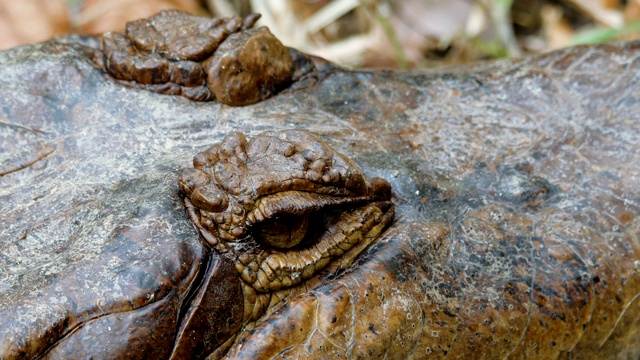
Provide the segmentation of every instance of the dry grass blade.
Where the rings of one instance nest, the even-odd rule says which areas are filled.
[[[360,0],[337,0],[329,3],[323,7],[321,9],[305,20],[303,24],[306,32],[310,34],[319,31],[325,27],[336,21],[341,17],[352,11],[360,5]]]
[[[622,13],[616,10],[607,8],[603,0],[566,0],[573,4],[585,14],[601,25],[613,28],[620,28],[624,23],[624,17]]]

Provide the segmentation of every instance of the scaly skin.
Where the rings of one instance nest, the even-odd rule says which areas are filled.
[[[396,208],[400,218],[349,272],[289,301],[285,306],[263,321],[245,338],[230,349],[226,359],[279,358],[295,359],[358,358],[381,359],[466,358],[492,359],[497,358],[636,358],[640,353],[639,336],[640,246],[637,240],[637,225],[625,226],[620,223],[628,214],[621,203],[616,211],[624,216],[615,221],[589,209],[602,208],[607,198],[594,199],[586,192],[577,188],[562,190],[526,172],[503,169],[482,188],[452,189],[453,194],[427,201],[432,213],[425,219],[410,215],[411,207],[400,204]],[[593,186],[604,186],[610,179],[594,179]],[[498,192],[507,184],[512,194]],[[598,230],[615,224],[609,233]]]
[[[201,103],[121,86],[89,60],[93,50],[63,39],[0,52],[0,96],[3,100],[0,128],[0,247],[0,357],[5,359],[50,358],[176,359],[233,357],[256,358],[283,357],[448,358],[638,358],[640,186],[640,120],[640,43],[576,47],[534,57],[487,64],[435,74],[346,71],[315,60],[320,80],[312,87],[289,91],[248,107],[231,107],[215,102]],[[234,212],[214,220],[226,202],[205,189],[189,196],[189,217],[176,182],[177,173],[214,142],[239,130],[251,138],[266,130],[306,129],[358,164],[367,178],[384,177],[393,186],[395,221],[344,271],[339,257],[306,281],[275,291],[259,292],[273,287],[265,263],[267,257],[303,259],[305,241],[286,250],[289,239],[298,241],[305,228],[321,233],[333,224],[331,215],[318,228],[306,217],[296,219],[290,232],[273,220],[256,227],[234,222]],[[191,218],[205,224],[194,204],[204,205],[214,215],[202,242]],[[275,263],[270,264],[292,281],[310,267]],[[277,248],[260,252],[245,239],[256,233]],[[254,203],[275,210],[280,189],[275,185],[275,192]],[[253,281],[247,267],[262,271],[267,280]],[[343,205],[351,212],[366,211],[367,203]],[[237,242],[231,232],[235,225],[247,235]],[[229,193],[229,210],[241,195]],[[313,263],[319,257],[310,250],[304,258]],[[327,198],[312,191],[314,202]],[[227,252],[213,248],[225,243]],[[356,246],[343,256],[361,251]]]
[[[93,56],[97,65],[122,84],[165,94],[180,95],[195,101],[207,101],[216,100],[228,105],[236,106],[252,104],[270,97],[304,78],[307,86],[315,82],[315,68],[308,58],[297,51],[287,48],[264,27],[252,29],[260,15],[252,14],[243,19],[238,17],[224,18],[211,18],[196,16],[177,10],[165,10],[149,18],[128,22],[124,33],[108,32],[101,36],[102,45]]]
[[[275,311],[290,297],[308,289],[308,283],[320,284],[327,275],[348,267],[356,256],[376,239],[390,224],[393,218],[393,205],[391,201],[391,187],[385,179],[375,178],[367,181],[355,163],[333,149],[317,137],[305,131],[292,130],[288,131],[262,133],[248,141],[240,132],[227,135],[224,141],[195,156],[193,168],[184,169],[179,175],[179,186],[184,195],[187,212],[208,245],[232,260],[242,281],[244,304],[244,332],[251,329],[254,322],[267,313]]]

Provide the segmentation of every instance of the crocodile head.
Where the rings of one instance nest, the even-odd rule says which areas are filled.
[[[182,170],[179,176],[179,184],[189,216],[198,229],[204,240],[217,254],[231,262],[237,271],[243,299],[234,300],[242,303],[242,330],[249,330],[264,316],[278,309],[288,298],[322,284],[323,280],[350,265],[354,258],[377,238],[391,223],[394,211],[391,199],[391,186],[386,180],[379,178],[366,179],[356,164],[307,131],[291,130],[279,132],[265,132],[249,140],[239,133],[230,134],[222,142],[195,156],[193,162],[194,167]],[[226,346],[230,344],[239,332],[226,331],[231,338],[224,339]]]

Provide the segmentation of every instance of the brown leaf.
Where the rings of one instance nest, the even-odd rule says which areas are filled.
[[[71,30],[68,11],[64,0],[0,0],[0,49],[5,49],[23,44],[32,43],[45,40],[51,37],[67,33]]]
[[[79,32],[86,34],[95,34],[102,33],[107,31],[122,30],[128,21],[151,16],[165,9],[176,9],[183,10],[196,15],[207,15],[196,0],[85,0],[80,10],[78,25]]]

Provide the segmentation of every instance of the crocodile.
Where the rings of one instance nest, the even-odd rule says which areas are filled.
[[[97,56],[105,49],[73,36],[0,52],[0,129],[0,332],[0,358],[226,358],[349,358],[638,358],[640,354],[638,299],[640,287],[639,207],[640,42],[569,48],[541,55],[431,72],[351,71],[314,57],[303,57],[301,69],[312,69],[311,81],[294,78],[252,104],[200,101],[114,78]]]

